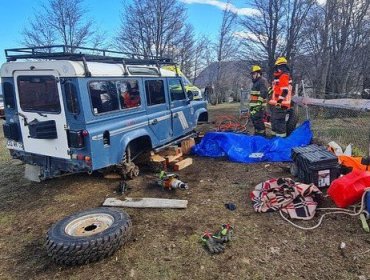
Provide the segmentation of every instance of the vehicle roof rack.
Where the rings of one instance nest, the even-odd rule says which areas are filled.
[[[5,56],[8,62],[24,59],[62,60],[82,61],[84,65],[86,77],[91,75],[87,67],[87,62],[119,63],[124,65],[125,70],[127,65],[153,65],[159,68],[162,65],[177,65],[169,58],[165,58],[156,56],[144,55],[136,53],[121,52],[104,49],[82,47],[66,45],[51,45],[49,46],[38,46],[22,48],[5,49]]]

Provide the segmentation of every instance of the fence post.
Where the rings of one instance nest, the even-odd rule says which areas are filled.
[[[308,97],[305,88],[304,80],[301,81],[302,85],[303,97],[306,98]],[[309,120],[310,118],[308,105],[306,103],[305,107],[306,113],[306,120]]]

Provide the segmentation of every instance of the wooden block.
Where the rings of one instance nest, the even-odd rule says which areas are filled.
[[[184,155],[180,152],[178,155],[168,156],[166,158],[166,164],[168,165],[178,159]]]
[[[187,208],[188,201],[186,200],[167,199],[151,198],[127,198],[126,197],[124,201],[114,198],[108,198],[103,202],[103,206],[123,207],[144,208]]]
[[[106,179],[122,179],[122,176],[120,174],[114,173],[108,173],[110,174],[105,174],[104,177]]]
[[[174,170],[177,171],[182,169],[186,167],[191,165],[193,162],[192,158],[187,158],[185,159],[181,161],[180,161],[174,165]]]
[[[186,155],[190,153],[191,149],[195,144],[195,142],[194,138],[190,138],[188,139],[187,139],[181,142],[181,149],[183,154]]]
[[[162,162],[166,160],[165,158],[159,155],[155,154],[153,155],[151,155],[150,160],[154,162]]]
[[[181,152],[182,152],[180,147],[176,146],[171,146],[169,147],[164,150],[159,151],[159,152],[157,153],[163,157],[169,156],[173,156],[177,155]]]

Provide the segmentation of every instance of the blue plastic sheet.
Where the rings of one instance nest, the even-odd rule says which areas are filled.
[[[268,162],[283,162],[292,161],[291,156],[291,150],[296,147],[310,144],[313,134],[311,130],[309,121],[306,121],[298,127],[286,138],[276,137],[270,139],[260,136],[252,136],[227,132],[211,132],[207,133],[199,144],[194,146],[192,150],[193,153],[200,156],[215,157],[223,157],[227,156],[231,161],[247,163]]]

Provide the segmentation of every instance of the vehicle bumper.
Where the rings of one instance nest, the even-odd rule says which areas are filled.
[[[39,166],[40,168],[40,180],[43,180],[60,176],[68,173],[91,172],[92,168],[89,164],[82,160],[68,159],[55,158],[47,156],[34,154],[16,150],[10,150],[10,153],[13,159],[18,159],[27,164]]]

